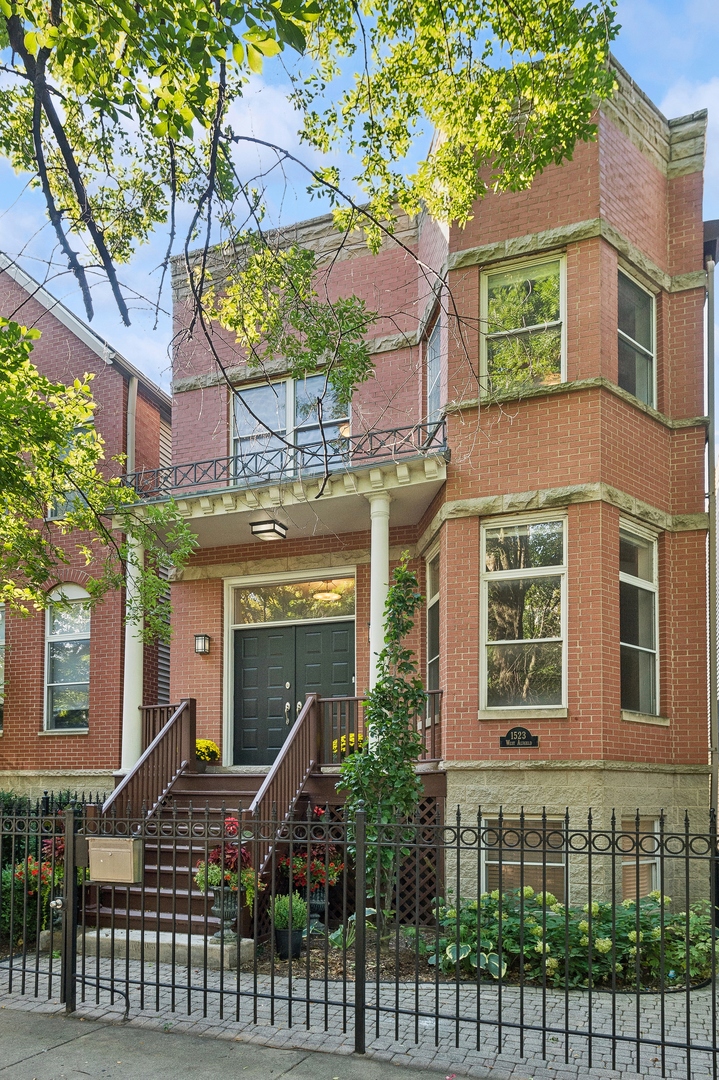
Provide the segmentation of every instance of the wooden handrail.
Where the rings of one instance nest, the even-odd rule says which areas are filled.
[[[363,742],[366,732],[364,709],[365,698],[357,696],[347,696],[319,699],[319,756],[318,761],[320,765],[338,765]],[[418,760],[426,762],[437,761],[442,757],[441,730],[443,690],[427,691],[427,701],[424,715],[416,717],[416,725],[423,738],[423,749]]]
[[[167,722],[158,733],[136,763],[101,807],[103,815],[113,812],[118,816],[136,819],[151,815],[166,796],[180,775],[193,769],[195,760],[196,720],[196,699],[190,698],[182,700]]]
[[[315,769],[318,761],[318,699],[316,694],[309,694],[287,738],[246,813],[256,816],[263,824],[276,815],[278,824],[284,823],[293,810],[308,778]],[[263,868],[272,846],[272,838],[262,828],[257,853],[259,867]]]

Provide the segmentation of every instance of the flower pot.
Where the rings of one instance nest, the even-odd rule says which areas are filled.
[[[195,769],[196,773],[205,773],[207,766],[207,761],[196,757],[195,764]]]
[[[275,941],[277,954],[280,960],[295,959],[299,958],[301,952],[303,937],[303,929],[285,929],[275,928]]]
[[[324,921],[326,896],[326,891],[325,887],[320,886],[310,894],[309,902],[310,922],[316,925],[320,920]]]
[[[223,927],[213,934],[213,939],[228,942],[236,940],[237,936],[232,927],[238,914],[238,892],[224,887],[217,887],[212,889],[214,896],[214,903],[211,909],[212,913],[222,922]]]

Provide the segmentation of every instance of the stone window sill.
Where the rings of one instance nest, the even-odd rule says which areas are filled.
[[[621,715],[621,719],[625,722],[646,724],[666,727],[670,726],[671,722],[670,718],[656,715],[647,714],[626,710],[622,710]]]
[[[84,729],[69,729],[43,730],[37,733],[40,737],[50,736],[87,736],[89,733],[89,728]]]
[[[479,721],[487,721],[506,720],[512,723],[523,720],[540,719],[566,719],[568,715],[567,707],[558,707],[538,707],[495,709],[479,709],[478,714]]]

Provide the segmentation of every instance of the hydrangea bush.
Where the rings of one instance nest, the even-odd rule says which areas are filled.
[[[545,974],[548,986],[582,988],[591,985],[625,988],[655,988],[685,985],[688,970],[690,983],[699,982],[711,976],[711,913],[709,903],[704,900],[679,913],[668,910],[672,900],[655,891],[636,902],[630,899],[617,904],[602,902],[566,907],[550,893],[537,893],[530,886],[501,895],[501,943],[500,938],[500,892],[483,893],[479,899],[464,900],[457,907],[442,901],[439,907],[440,939],[419,939],[419,952],[443,971],[475,978],[478,966],[497,977],[505,972],[516,979],[523,970],[524,980],[542,982]]]

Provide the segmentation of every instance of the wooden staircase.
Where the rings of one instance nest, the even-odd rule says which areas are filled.
[[[85,902],[86,924],[152,932],[174,929],[177,934],[208,934],[220,926],[210,911],[213,899],[198,889],[193,880],[195,867],[219,841],[212,833],[218,833],[225,817],[235,817],[247,823],[275,821],[279,826],[292,814],[303,817],[309,805],[341,805],[345,799],[336,790],[340,761],[365,739],[362,703],[360,698],[322,699],[310,694],[273,766],[266,772],[250,773],[221,768],[198,774],[195,759],[195,700],[187,699],[178,706],[154,706],[143,709],[143,728],[147,747],[137,764],[122,780],[102,808],[103,831],[127,833],[132,821],[145,821],[145,860],[143,884],[128,886],[90,885]],[[426,797],[443,799],[446,793],[445,774],[437,769],[441,752],[441,693],[430,696],[427,716],[417,721],[426,741],[421,770]],[[273,844],[270,828],[264,828],[252,845],[258,872],[263,873],[268,863]]]

